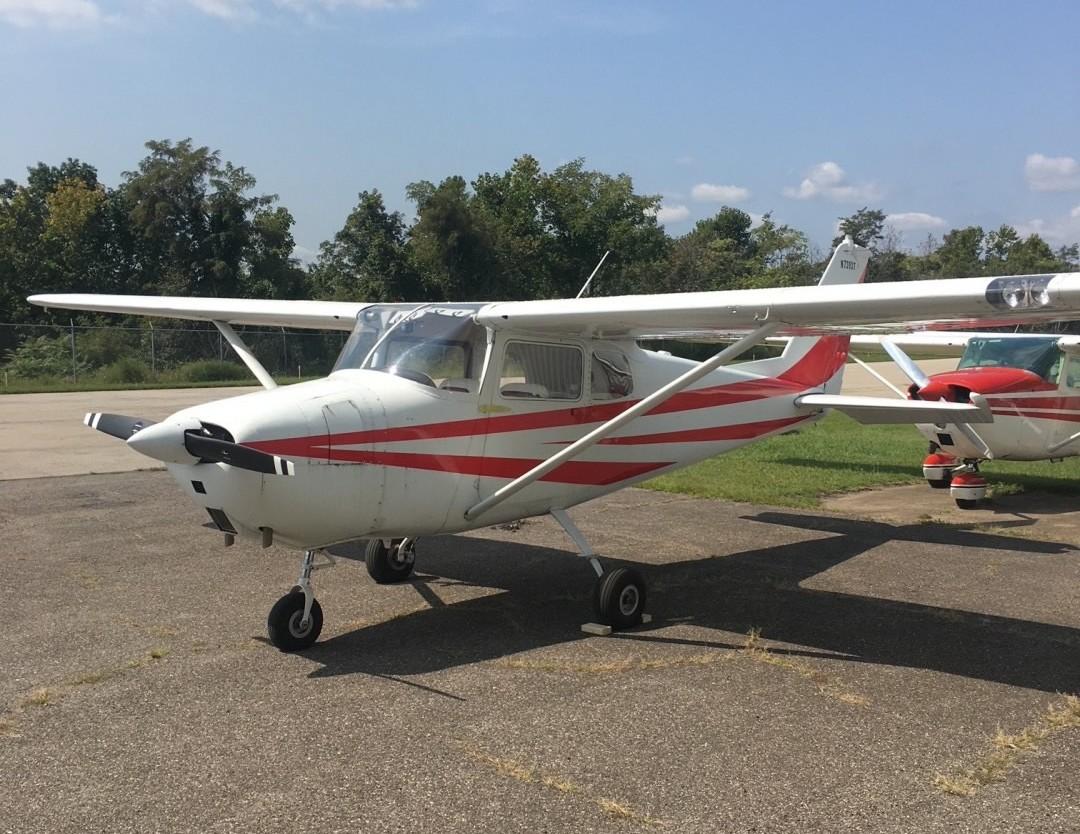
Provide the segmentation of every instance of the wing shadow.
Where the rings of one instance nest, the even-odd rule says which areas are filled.
[[[785,512],[763,512],[741,518],[748,523],[763,523],[829,533],[829,537],[668,564],[638,564],[607,558],[607,566],[632,565],[645,573],[654,624],[623,635],[638,640],[687,643],[655,633],[667,623],[685,622],[741,636],[756,627],[769,639],[807,647],[792,654],[843,654],[851,661],[926,669],[1049,692],[1080,690],[1080,629],[979,613],[803,587],[800,583],[891,540],[1018,551],[1036,556],[1074,552],[1072,545],[1014,538],[931,525],[904,526]],[[590,617],[592,572],[586,563],[567,551],[503,541],[451,536],[426,540],[422,567],[431,573],[415,580],[421,593],[438,595],[439,585],[462,582],[502,590],[487,596],[435,607],[346,633],[317,644],[304,655],[320,664],[311,677],[362,673],[389,677],[430,673],[584,638],[577,625]],[[739,644],[723,638],[690,643],[729,649]]]

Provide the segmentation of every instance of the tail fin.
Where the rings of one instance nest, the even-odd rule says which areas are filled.
[[[786,369],[778,375],[783,379],[796,382],[808,388],[820,388],[826,393],[838,393],[841,387],[843,371],[847,358],[850,336],[795,337],[791,339],[781,359]],[[836,248],[819,282],[818,286],[862,283],[865,279],[869,261],[869,250],[856,244],[848,235]]]

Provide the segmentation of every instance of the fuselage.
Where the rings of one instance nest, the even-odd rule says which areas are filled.
[[[774,434],[797,430],[819,417],[795,410],[794,397],[809,391],[837,392],[847,351],[846,337],[798,338],[780,356],[721,368],[471,522],[464,512],[491,493],[697,364],[626,342],[532,340],[525,334],[488,332],[459,380],[453,376],[419,381],[389,368],[341,368],[325,378],[204,404],[173,415],[172,420],[195,420],[224,429],[238,443],[287,458],[295,463],[295,477],[263,475],[217,463],[169,464],[168,469],[193,500],[210,510],[219,511],[239,535],[256,536],[271,528],[276,539],[305,548],[360,538],[390,538],[455,532],[561,509]],[[550,356],[569,357],[569,371],[552,368]]]
[[[973,427],[996,459],[1033,461],[1080,455],[1080,438],[1069,441],[1080,429],[1080,364],[1073,355],[1058,351],[1054,337],[1032,337],[1032,344],[1041,340],[1047,349],[1026,367],[1001,364],[966,366],[964,359],[957,370],[935,375],[916,393],[919,399],[966,402],[971,393],[983,395],[993,412],[994,422]],[[954,425],[919,424],[919,431],[944,452],[960,459],[978,460],[986,457],[984,450],[979,448]],[[1002,356],[1000,361],[1009,362],[1009,356]]]

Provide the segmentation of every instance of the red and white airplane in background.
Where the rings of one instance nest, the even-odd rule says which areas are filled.
[[[948,489],[960,509],[973,509],[986,496],[987,482],[979,471],[979,463],[986,460],[1054,461],[1080,454],[1080,336],[1070,334],[926,332],[896,335],[852,337],[853,344],[879,344],[912,382],[905,393],[868,368],[899,395],[918,401],[972,402],[973,396],[981,397],[994,415],[993,423],[975,428],[961,421],[938,421],[916,425],[930,445],[922,470],[931,488]],[[927,376],[902,347],[964,350],[955,370]],[[1017,303],[1018,297],[1028,301],[1033,288],[1048,284],[1051,276],[1027,276],[1005,290],[1006,303]]]
[[[848,240],[838,245],[818,286],[522,302],[403,304],[85,295],[39,295],[29,301],[47,307],[212,321],[267,390],[184,409],[157,424],[113,414],[88,414],[87,423],[161,462],[230,541],[239,534],[267,545],[276,540],[304,550],[298,583],[273,606],[268,618],[269,639],[282,650],[300,650],[315,642],[323,617],[310,583],[316,555],[335,543],[367,538],[366,564],[376,582],[402,581],[412,573],[416,537],[462,531],[547,513],[557,520],[597,572],[594,599],[597,618],[619,629],[640,623],[646,601],[646,585],[637,570],[605,570],[566,511],[574,505],[771,435],[806,427],[833,407],[866,422],[981,424],[995,419],[985,400],[973,392],[964,402],[842,396],[838,393],[852,331],[971,327],[1080,318],[1080,275],[862,284],[869,252]],[[233,323],[352,331],[329,377],[279,388],[232,328]],[[644,349],[637,340],[656,337],[721,339],[737,332],[743,335],[703,364]],[[748,349],[776,334],[793,336],[779,357],[727,365]],[[1002,294],[1008,281],[1028,282],[1030,291],[1014,304]]]

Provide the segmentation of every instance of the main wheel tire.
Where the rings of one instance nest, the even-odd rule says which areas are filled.
[[[946,478],[942,479],[927,479],[927,482],[932,489],[946,489],[950,487],[951,483],[951,478]]]
[[[638,571],[628,568],[617,568],[598,577],[594,591],[594,609],[599,621],[616,629],[630,628],[641,623],[646,603],[646,588],[644,580]]]
[[[955,501],[958,508],[964,510],[973,510],[978,508],[979,502],[975,500],[957,498]]]
[[[407,548],[405,553],[401,553],[397,542],[393,542],[393,547],[388,549],[382,539],[370,539],[365,549],[365,563],[369,574],[374,581],[379,584],[390,584],[397,583],[407,580],[413,571],[415,560],[415,547],[411,545]]]
[[[283,652],[291,652],[300,651],[309,647],[318,639],[323,623],[323,613],[317,600],[313,601],[310,617],[306,627],[302,628],[300,624],[303,617],[305,598],[302,591],[291,591],[279,599],[272,608],[268,616],[267,623],[268,636],[272,644]]]

